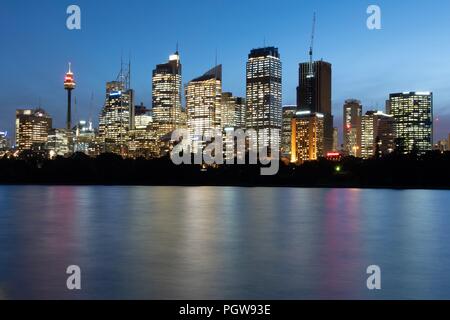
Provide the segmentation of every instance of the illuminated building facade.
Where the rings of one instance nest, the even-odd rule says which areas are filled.
[[[320,60],[312,63],[312,71],[311,73],[310,62],[299,63],[299,85],[297,88],[297,105],[299,111],[309,111],[313,113],[320,113],[324,115],[324,148],[325,152],[333,151],[333,126],[332,103],[332,67],[331,63]]]
[[[182,110],[181,106],[182,74],[182,67],[180,61],[180,57],[178,52],[174,53],[176,54],[170,55],[168,63],[157,65],[152,74],[152,104],[153,120],[157,126],[158,135],[164,135],[178,128],[182,125],[182,121],[181,114]]]
[[[222,106],[221,115],[221,127],[226,128],[241,129],[245,129],[245,120],[246,110],[245,99],[241,97],[237,97],[233,96],[231,92],[223,92],[222,97],[221,108]]]
[[[58,156],[67,156],[69,153],[69,136],[67,130],[63,129],[51,129],[48,135],[48,139],[46,143],[46,150],[48,150],[51,158]]]
[[[422,154],[428,151],[432,150],[433,140],[433,94],[430,92],[405,92],[403,93],[395,93],[390,95],[391,112],[394,117],[394,125],[396,133],[399,152],[407,154],[407,153],[416,152]]]
[[[133,90],[126,88],[123,82],[119,81],[113,81],[106,84],[106,97],[105,104],[100,114],[99,129],[99,135],[103,141],[104,147],[104,151],[120,153],[124,153],[124,147],[128,140],[127,133],[134,128],[134,115]]]
[[[10,140],[9,142],[8,132],[6,131],[0,131],[0,151],[5,151],[9,150],[10,146]]]
[[[365,159],[382,156],[393,152],[395,147],[395,137],[393,116],[384,113],[380,111],[368,111],[362,118],[362,126],[361,149],[361,157]]]
[[[333,152],[335,152],[339,150],[339,129],[337,128],[333,128]]]
[[[135,106],[135,119],[134,117],[135,125],[135,129],[146,129],[153,121],[151,110],[147,109],[141,102],[141,105]]]
[[[344,149],[344,154],[356,157],[361,157],[361,136],[362,106],[359,100],[350,99],[345,101],[343,108],[343,127]]]
[[[186,103],[187,121],[189,133],[192,144],[193,152],[201,151],[206,142],[204,137],[214,137],[217,130],[223,131],[221,113],[222,105],[222,66],[218,65],[201,76],[192,80],[187,84],[185,89],[186,99]]]
[[[52,127],[52,118],[42,109],[38,108],[33,110],[29,109],[21,109],[16,111],[16,146],[19,151],[30,150],[34,149],[35,146],[40,147],[44,146],[47,142],[49,132]]]
[[[439,150],[437,151],[444,152],[449,151],[448,147],[449,145],[449,143],[447,139],[442,139],[444,140],[440,140],[435,144],[434,149],[435,150]]]
[[[314,161],[324,156],[324,143],[323,139],[324,121],[324,115],[319,113],[312,113],[309,111],[299,111],[292,119],[292,135],[291,139],[292,143],[291,150],[291,162],[296,163],[302,163],[306,161]]]
[[[287,105],[283,106],[282,113],[282,127],[281,150],[281,155],[290,158],[291,152],[291,147],[292,125],[292,119],[297,111],[297,105]]]
[[[74,138],[74,152],[81,152],[87,155],[96,155],[98,147],[96,141],[96,136],[92,121],[80,120],[75,127]]]
[[[266,48],[253,49],[248,56],[246,68],[246,92],[247,110],[246,129],[254,129],[258,136],[252,137],[252,141],[257,141],[257,145],[258,149],[265,147],[276,145],[279,149],[281,141],[282,117],[282,65],[278,49],[274,47],[264,47]]]

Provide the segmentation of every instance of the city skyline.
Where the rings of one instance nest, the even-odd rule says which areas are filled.
[[[440,50],[432,50],[444,32],[439,32],[428,42],[426,48],[412,42],[441,27],[436,21],[430,26],[415,24],[409,27],[416,32],[405,33],[400,22],[418,15],[438,17],[450,4],[435,0],[424,13],[412,7],[407,8],[381,1],[383,30],[370,31],[365,27],[367,4],[346,6],[345,12],[339,9],[339,5],[321,2],[314,6],[305,2],[299,4],[289,1],[275,11],[288,17],[294,12],[300,17],[297,29],[293,30],[291,22],[289,28],[280,20],[272,30],[266,27],[247,33],[241,38],[236,39],[228,37],[238,26],[245,23],[244,19],[222,19],[233,14],[217,13],[225,24],[219,26],[218,38],[211,42],[206,41],[207,33],[199,28],[194,37],[185,36],[196,24],[183,31],[180,27],[186,19],[181,12],[186,3],[176,2],[173,10],[176,23],[158,30],[157,37],[149,47],[146,32],[137,28],[136,21],[118,31],[120,37],[133,30],[132,40],[104,47],[98,34],[111,25],[110,19],[99,11],[101,4],[90,4],[85,1],[78,1],[82,11],[82,31],[70,31],[65,28],[67,3],[56,4],[45,1],[39,5],[30,3],[29,11],[23,11],[14,3],[5,3],[7,16],[1,20],[19,33],[10,35],[2,28],[6,41],[13,50],[6,52],[6,59],[22,44],[19,59],[13,60],[25,62],[21,65],[4,65],[5,75],[1,82],[8,90],[2,94],[2,109],[5,115],[0,120],[0,130],[13,132],[15,110],[41,106],[54,118],[55,128],[63,128],[66,116],[66,94],[61,87],[61,80],[67,70],[67,62],[72,62],[72,67],[77,79],[77,89],[74,93],[77,103],[73,111],[73,122],[92,117],[97,127],[99,114],[104,102],[104,84],[115,78],[121,57],[127,59],[131,52],[133,82],[131,86],[136,92],[135,102],[151,106],[151,74],[153,69],[175,51],[176,43],[180,43],[180,53],[184,68],[182,81],[183,85],[214,63],[216,48],[218,53],[218,62],[224,65],[223,89],[237,96],[245,96],[245,66],[247,53],[253,48],[262,47],[264,43],[279,48],[283,66],[283,105],[295,104],[298,81],[298,64],[308,60],[308,52],[312,13],[317,12],[317,31],[314,54],[315,60],[323,59],[333,64],[333,112],[335,116],[334,127],[340,127],[343,101],[352,98],[362,100],[363,110],[384,110],[384,101],[388,99],[390,93],[408,91],[432,91],[434,95],[435,118],[441,118],[435,125],[435,141],[448,137],[450,94],[442,80],[450,71],[449,60],[442,58],[448,45],[443,41]],[[395,47],[405,44],[414,45],[415,53],[391,55],[381,49],[375,53],[381,58],[373,61],[374,54],[371,50],[392,44],[396,37]],[[197,10],[195,16],[205,12],[214,12],[226,5],[222,0],[205,9],[201,2],[192,4]],[[128,5],[133,8],[141,7],[161,10],[167,5],[162,3],[148,4],[137,1]],[[345,30],[351,31],[356,43],[361,44],[361,48],[352,47],[351,52],[345,46],[349,40],[345,35]],[[21,24],[26,20],[31,25],[39,20],[39,15],[44,9],[47,19],[34,29]],[[244,15],[250,13],[251,3],[234,6]],[[43,81],[26,82],[23,74]],[[214,19],[208,17],[201,21],[207,27]],[[112,17],[118,14],[117,9],[108,6]],[[45,41],[49,33],[59,41]],[[252,18],[255,22],[255,27],[265,25],[258,19]],[[152,22],[140,21],[141,26],[150,26]],[[38,35],[44,36],[42,42],[35,42]],[[339,51],[332,48],[339,39]],[[42,56],[48,56],[45,64],[35,61],[44,61]],[[442,24],[449,23],[444,20],[434,19]],[[261,13],[262,8],[256,8],[254,13]],[[237,22],[233,28],[225,28],[231,26],[232,22]],[[261,17],[267,17],[269,13],[262,13]],[[398,21],[393,18],[400,13]],[[333,24],[342,18],[342,23]],[[331,35],[338,37],[333,42]],[[155,23],[160,19],[154,15]],[[351,21],[344,20],[351,15]],[[105,38],[112,39],[108,33]],[[361,83],[363,77],[367,82]]]

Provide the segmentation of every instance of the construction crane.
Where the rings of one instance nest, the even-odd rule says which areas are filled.
[[[316,75],[314,74],[313,57],[313,50],[315,33],[316,19],[316,13],[314,13],[313,17],[312,32],[311,37],[311,41],[309,53],[309,59],[310,57],[309,63],[309,67],[308,78],[312,78]]]

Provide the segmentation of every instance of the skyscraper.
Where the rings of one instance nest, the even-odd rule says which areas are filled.
[[[0,151],[6,151],[10,148],[10,144],[9,140],[8,133],[7,131],[0,131]]]
[[[206,139],[211,138],[215,136],[215,130],[222,130],[221,106],[222,100],[222,66],[218,65],[208,71],[203,75],[192,80],[187,84],[185,89],[186,99],[186,106],[188,129],[193,148],[193,152],[201,151],[206,142]]]
[[[309,62],[300,63],[299,68],[299,85],[297,88],[297,105],[299,111],[309,111],[313,113],[320,113],[324,115],[324,152],[333,151],[333,126],[332,103],[332,65],[329,63],[321,60],[312,63],[312,73],[311,70],[311,66]]]
[[[245,98],[233,96],[232,92],[222,92],[222,100],[221,107],[222,105],[221,118],[221,126],[224,128],[245,129],[246,106],[245,102]]]
[[[356,157],[361,157],[361,128],[362,110],[362,106],[359,100],[351,99],[345,101],[343,108],[343,128],[344,148],[344,152],[348,155]]]
[[[339,131],[337,127],[333,128],[333,151],[335,152],[339,150]]]
[[[257,133],[258,137],[253,137],[253,141],[257,141],[258,149],[264,147],[271,146],[275,143],[280,147],[282,120],[282,65],[278,49],[274,47],[264,47],[266,48],[253,49],[248,56],[246,71],[246,88],[247,114],[246,125],[247,129],[254,129]]]
[[[287,105],[283,106],[282,113],[282,129],[281,148],[281,152],[282,156],[289,157],[290,159],[292,142],[291,143],[292,131],[292,118],[294,117],[297,110],[297,105]]]
[[[49,132],[52,127],[52,118],[42,109],[38,108],[33,110],[29,109],[20,109],[16,111],[16,146],[19,151],[30,150],[35,147],[43,149],[48,139]]]
[[[74,152],[80,152],[84,153],[88,155],[95,155],[96,151],[95,136],[96,138],[95,132],[92,121],[81,120],[75,125],[74,144]]]
[[[178,128],[181,123],[181,96],[182,66],[180,62],[180,57],[178,51],[169,57],[169,61],[166,63],[157,65],[152,74],[152,105],[153,119],[157,128],[158,135],[164,135]]]
[[[128,132],[134,128],[134,94],[133,90],[129,88],[129,83],[127,79],[129,75],[124,75],[121,70],[118,80],[106,83],[106,95],[105,104],[100,114],[99,129],[99,135],[103,142],[104,146],[104,151],[125,154],[125,146],[128,139],[127,136]]]
[[[67,130],[63,129],[50,129],[48,136],[48,139],[46,143],[46,149],[49,151],[50,157],[61,156],[65,156],[69,154],[69,135]]]
[[[305,111],[298,111],[292,119],[292,133],[291,162],[302,163],[306,161],[313,161],[317,160],[324,155],[324,143],[323,139],[324,119],[323,114],[311,112],[307,110]]]
[[[148,109],[141,103],[141,105],[139,105],[135,106],[135,119],[134,117],[135,125],[135,129],[145,129],[147,128],[149,124],[153,122],[153,118],[151,114],[151,111]]]
[[[397,138],[397,144],[400,152],[405,153],[417,152],[418,154],[422,154],[428,151],[432,150],[433,140],[433,93],[429,92],[405,92],[401,93],[395,93],[390,95],[391,111],[394,117],[394,125]]]
[[[362,158],[367,159],[392,153],[395,147],[395,141],[393,117],[380,111],[367,111],[365,115],[362,118],[362,127],[361,150],[361,154]]]

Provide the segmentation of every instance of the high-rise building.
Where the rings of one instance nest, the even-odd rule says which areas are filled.
[[[182,66],[180,62],[180,57],[178,51],[169,57],[169,61],[166,63],[157,65],[152,74],[152,104],[153,120],[157,128],[158,134],[162,136],[180,127],[181,123],[181,110],[182,70]]]
[[[223,131],[221,114],[222,92],[222,66],[218,65],[201,76],[192,80],[187,84],[185,89],[186,101],[187,123],[194,153],[201,151],[205,144],[207,139],[214,137],[217,130]]]
[[[334,129],[333,127],[333,151],[335,152],[339,150],[339,129],[335,127]]]
[[[297,111],[297,105],[287,105],[283,106],[282,113],[282,127],[281,150],[281,155],[290,158],[291,154],[291,148],[292,144],[291,140],[292,134],[292,119]]]
[[[52,119],[43,109],[40,108],[36,109],[20,109],[16,111],[16,146],[19,151],[30,150],[34,149],[34,147],[43,148],[47,141],[49,132],[52,127]]]
[[[222,100],[221,104],[222,108],[221,113],[221,126],[224,128],[245,129],[245,121],[246,111],[245,98],[232,96],[234,95],[229,92],[222,92]]]
[[[392,114],[391,108],[391,104],[390,100],[386,100],[385,105],[385,113],[389,115]]]
[[[257,141],[257,148],[267,147],[280,146],[282,121],[282,65],[278,49],[274,47],[264,47],[266,48],[253,49],[248,56],[246,71],[246,89],[247,111],[246,128],[255,130],[257,137],[252,137],[252,141]]]
[[[74,152],[81,152],[87,155],[96,155],[97,146],[96,143],[96,136],[92,121],[80,120],[75,127],[74,138]]]
[[[296,163],[302,163],[306,161],[314,161],[324,156],[324,143],[323,139],[324,119],[324,115],[319,113],[313,113],[307,110],[305,111],[298,111],[292,119],[292,135],[291,142],[292,140],[291,155],[291,162]]]
[[[51,158],[58,156],[67,156],[69,153],[69,137],[67,129],[50,129],[48,136],[48,139],[46,143],[46,150],[48,150]]]
[[[0,151],[7,151],[10,147],[10,143],[7,131],[0,131]]]
[[[300,63],[299,68],[299,85],[297,88],[297,105],[299,111],[309,111],[313,113],[320,113],[324,115],[324,152],[328,152],[333,151],[333,126],[332,103],[332,66],[330,63],[323,61],[316,61],[312,63],[312,71],[310,62]]]
[[[134,117],[135,125],[135,129],[146,129],[151,122],[152,124],[153,120],[151,110],[147,109],[141,102],[141,105],[139,105],[135,106],[135,119]]]
[[[345,101],[343,108],[343,131],[344,151],[346,155],[350,155],[356,157],[361,157],[361,126],[362,110],[362,106],[359,100],[351,99]]]
[[[367,111],[362,118],[361,157],[365,159],[382,156],[393,152],[395,147],[395,140],[393,116],[385,114],[381,111]]]
[[[123,81],[114,81],[106,83],[106,95],[105,104],[100,114],[99,129],[99,136],[103,141],[104,147],[104,151],[124,154],[125,152],[124,148],[128,139],[127,135],[129,131],[133,129],[134,125],[134,105],[133,101],[134,95],[133,90],[126,87]]]
[[[430,92],[406,92],[402,93],[395,93],[390,95],[391,111],[394,118],[394,124],[397,140],[397,147],[401,153],[408,153],[415,152],[419,154],[432,150],[433,140],[433,94]]]

